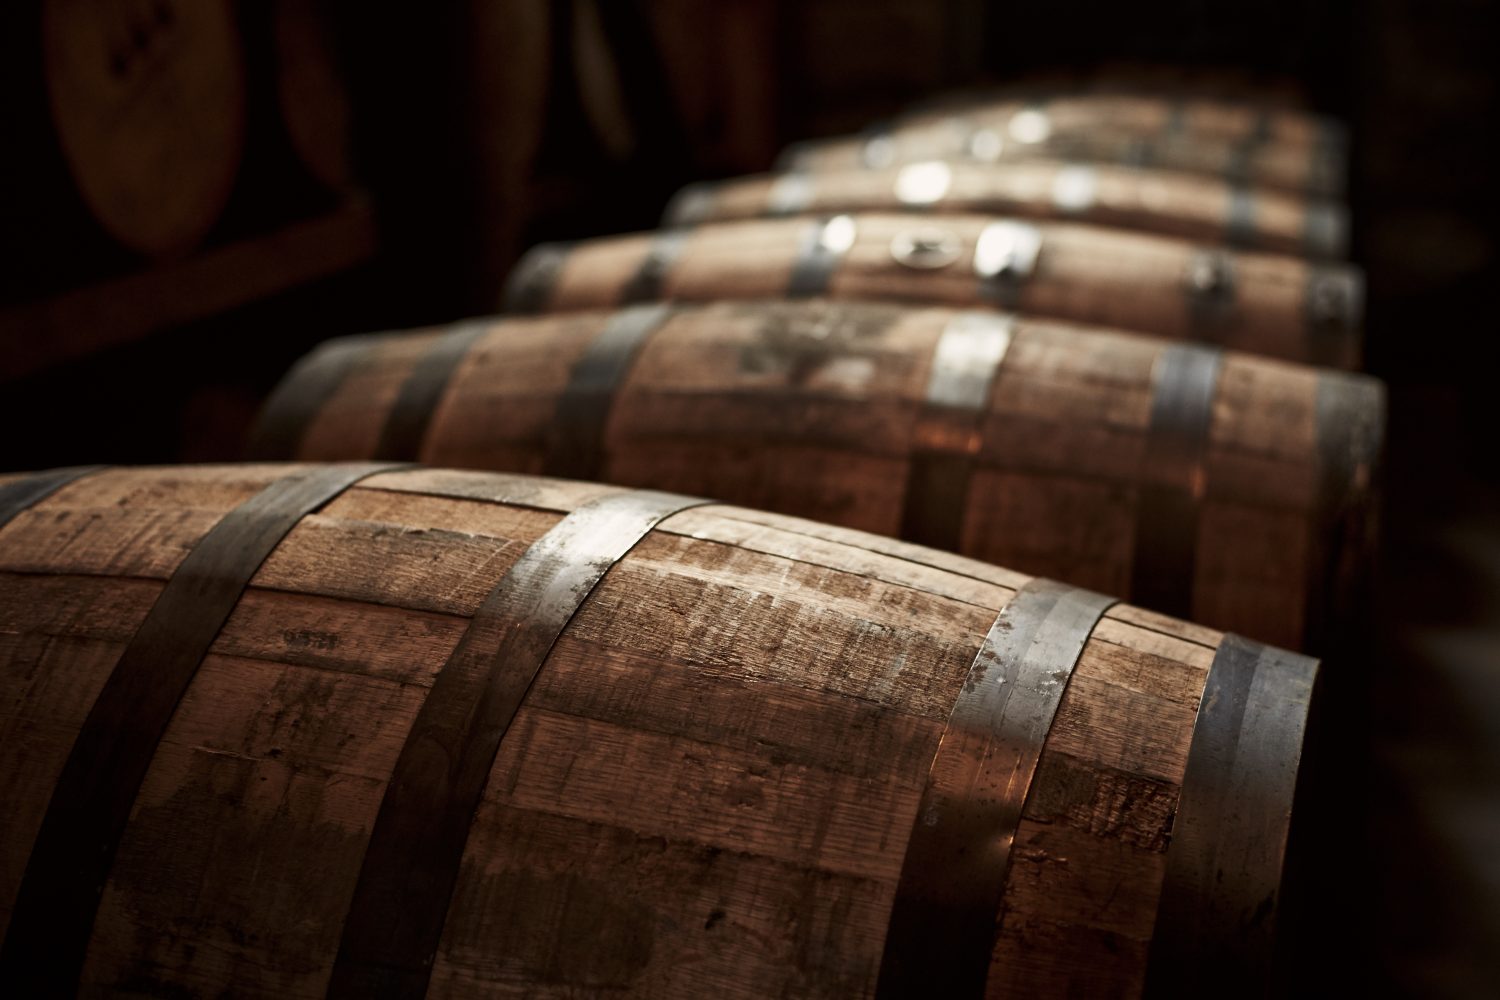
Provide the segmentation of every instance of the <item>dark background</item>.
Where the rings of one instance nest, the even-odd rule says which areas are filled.
[[[653,227],[668,196],[690,180],[763,170],[789,140],[856,129],[942,90],[975,83],[1089,79],[1099,72],[1286,98],[1347,120],[1353,132],[1353,257],[1368,271],[1368,368],[1391,383],[1384,547],[1368,620],[1327,663],[1323,714],[1311,738],[1293,845],[1283,968],[1288,991],[1443,996],[1500,996],[1500,480],[1491,414],[1497,195],[1494,4],[1472,0],[1337,2],[996,3],[875,0],[518,0],[502,4],[476,1],[405,6],[323,3],[349,110],[352,179],[330,188],[299,171],[271,109],[252,92],[247,155],[229,207],[197,252],[171,260],[143,261],[89,231],[48,131],[35,3],[13,3],[3,17],[7,131],[15,138],[7,163],[0,312],[0,470],[82,463],[232,459],[262,397],[295,359],[324,337],[494,312],[505,270],[531,242]],[[145,306],[183,295],[193,259],[236,246],[266,251],[221,278],[234,304],[163,324]],[[329,264],[254,273],[276,233],[309,221],[369,218],[370,234],[309,243]],[[97,307],[66,351],[37,350],[45,316],[68,316],[84,292]],[[245,3],[239,13],[251,77],[268,72],[264,32]],[[144,276],[137,299],[113,295],[111,281]]]

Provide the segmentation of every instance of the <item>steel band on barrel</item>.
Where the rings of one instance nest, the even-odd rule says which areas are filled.
[[[1347,252],[1348,231],[1346,214],[1342,206],[1328,200],[1312,200],[1306,204],[1302,237],[1303,246],[1309,256],[1331,259],[1343,258]]]
[[[387,464],[353,464],[321,467],[279,479],[225,515],[187,554],[166,584],[115,665],[82,726],[57,781],[29,857],[0,956],[0,982],[15,996],[70,996],[77,988],[100,899],[136,798],[157,747],[203,659],[258,568],[295,525],[362,478],[398,467]]]
[[[1017,309],[1024,284],[1035,273],[1042,244],[1042,232],[1037,226],[1008,220],[987,224],[976,241],[973,258],[974,271],[979,281],[979,298],[1007,309]]]
[[[373,457],[380,460],[417,461],[431,420],[458,366],[472,348],[491,328],[491,321],[480,319],[456,324],[424,353],[403,383],[382,427]]]
[[[559,398],[549,430],[544,469],[546,475],[588,480],[599,479],[603,464],[603,444],[608,418],[616,392],[645,341],[665,323],[672,313],[671,307],[661,303],[636,305],[613,314],[573,367],[567,384]]]
[[[1315,660],[1226,634],[1214,657],[1200,703],[1166,858],[1166,871],[1149,954],[1145,994],[1155,997],[1202,996],[1265,997],[1268,993],[1276,905],[1306,721],[1318,665]]]
[[[790,299],[826,295],[832,276],[853,244],[857,234],[856,222],[851,215],[838,215],[813,222],[804,232],[786,289],[786,294]]]
[[[5,484],[0,484],[0,529],[4,527],[17,516],[69,484],[108,466],[91,465],[55,469],[30,475]]]
[[[575,509],[529,547],[486,598],[438,675],[406,739],[381,804],[352,899],[328,993],[332,997],[424,997],[473,818],[503,738],[556,641],[604,575],[664,518],[707,501],[648,491],[612,494]]]
[[[1316,436],[1320,467],[1317,507],[1313,514],[1307,566],[1308,571],[1304,649],[1320,650],[1354,609],[1339,602],[1340,598],[1358,602],[1361,584],[1365,584],[1376,524],[1371,496],[1379,468],[1384,437],[1385,397],[1382,383],[1364,375],[1326,371],[1319,374],[1316,395]]]
[[[1024,586],[997,616],[969,670],[935,754],[908,843],[889,924],[877,988],[877,997],[982,997],[1014,840],[1043,746],[1073,670],[1096,623],[1114,599],[1041,579]]]
[[[503,307],[506,312],[518,314],[530,314],[544,312],[549,304],[556,281],[573,248],[573,243],[550,243],[539,245],[528,251],[516,265],[507,281],[503,294]]]
[[[1171,344],[1158,357],[1153,374],[1153,397],[1142,480],[1137,501],[1130,595],[1133,603],[1178,617],[1192,618],[1199,512],[1206,490],[1205,454],[1222,357],[1220,350],[1191,344]]]
[[[1225,242],[1231,246],[1246,247],[1255,245],[1257,235],[1256,208],[1256,197],[1252,189],[1241,185],[1235,185],[1230,187],[1225,224]]]
[[[666,278],[676,263],[690,234],[690,230],[660,230],[651,240],[646,254],[641,261],[636,271],[621,290],[619,300],[620,304],[629,304],[654,301],[662,296]]]
[[[246,453],[249,459],[259,461],[280,461],[297,459],[307,429],[325,404],[366,357],[381,335],[369,334],[339,338],[323,345],[306,357],[300,360],[276,388],[264,406],[251,433]]]
[[[967,312],[957,314],[947,323],[935,347],[931,371],[914,432],[901,517],[901,537],[928,546],[957,552],[961,547],[968,490],[974,463],[981,444],[982,422],[987,409],[991,387],[1013,337],[1014,319],[995,313]]]

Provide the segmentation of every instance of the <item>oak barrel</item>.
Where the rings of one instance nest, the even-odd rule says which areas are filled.
[[[333,14],[329,0],[274,0],[270,12],[270,32],[274,45],[275,88],[278,108],[288,139],[299,161],[320,184],[335,191],[347,191],[355,181],[352,157],[352,114],[343,63],[335,33]]]
[[[191,250],[205,237],[227,206],[241,162],[246,130],[246,84],[244,63],[232,5],[225,0],[130,2],[123,0],[44,0],[41,20],[45,73],[53,120],[66,162],[81,195],[102,227],[125,247],[152,256],[170,256]]]
[[[902,124],[944,122],[960,115],[972,121],[1038,139],[1054,134],[1083,133],[1103,129],[1143,136],[1179,136],[1304,149],[1317,148],[1340,155],[1348,149],[1347,129],[1338,119],[1304,109],[1256,100],[1235,100],[1204,95],[1137,92],[1122,88],[1112,91],[1065,88],[1029,94],[955,96],[913,108],[899,118]]]
[[[1357,368],[1361,353],[1362,273],[1355,267],[1197,245],[1173,238],[1066,223],[1033,223],[985,215],[923,216],[884,212],[814,218],[754,220],[585,240],[574,244],[542,244],[524,256],[510,275],[504,301],[511,312],[538,312],[611,307],[641,301],[829,297],[1001,308],[1026,314],[1210,343],[1230,349],[1341,368]]]
[[[1203,242],[1323,259],[1342,259],[1347,251],[1347,217],[1342,205],[1252,189],[1190,174],[1117,167],[1037,161],[990,165],[927,161],[884,170],[798,171],[692,184],[680,191],[666,209],[663,225],[683,226],[752,218],[873,211],[1006,214],[1029,219],[1068,220],[1179,237]]]
[[[1086,114],[1071,114],[1060,122],[1050,112],[1034,105],[1020,103],[992,108],[918,115],[871,128],[863,134],[802,142],[789,147],[778,162],[782,168],[814,171],[888,167],[932,159],[949,159],[991,164],[1038,159],[1091,162],[1197,173],[1238,185],[1284,191],[1309,197],[1338,198],[1345,192],[1347,168],[1346,139],[1342,130],[1331,122],[1309,127],[1307,141],[1276,141],[1255,130],[1241,136],[1168,127],[1141,128],[1139,121],[1111,118],[1097,108]]]
[[[1262,990],[1314,661],[978,562],[856,532],[665,494],[534,478],[366,465],[61,470],[0,479],[0,666],[7,751],[0,759],[8,816],[0,831],[0,989],[8,995],[540,996],[761,997],[1132,995],[1206,987],[1231,995]]]
[[[258,425],[253,453],[269,459],[339,460],[375,457],[450,466],[552,474],[694,493],[916,541],[1127,597],[1143,605],[1287,647],[1314,646],[1345,613],[1346,596],[1368,553],[1384,415],[1384,393],[1378,380],[1182,344],[986,313],[816,301],[800,303],[727,303],[463,323],[454,328],[331,341],[302,361],[274,392]]]

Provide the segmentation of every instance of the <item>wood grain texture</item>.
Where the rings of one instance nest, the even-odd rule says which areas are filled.
[[[669,207],[665,223],[684,225],[793,214],[910,210],[939,214],[994,213],[1043,220],[1069,220],[1273,252],[1336,260],[1346,253],[1347,236],[1342,207],[1280,192],[1244,190],[1224,180],[1187,173],[1103,165],[1082,165],[1040,160],[985,165],[931,161],[878,170],[826,170],[753,176],[690,186]]]
[[[1238,351],[1341,368],[1357,368],[1361,354],[1361,278],[1357,267],[1309,263],[1289,256],[1209,250],[1180,239],[1066,223],[1036,223],[1041,245],[1032,273],[998,284],[982,280],[976,271],[976,244],[997,217],[976,215],[923,216],[883,213],[853,214],[854,239],[833,271],[824,293],[833,299],[886,301],[984,308],[1001,301],[1023,315],[1110,327],[1177,339],[1196,340]],[[661,279],[658,295],[666,301],[701,301],[784,297],[813,219],[735,221],[699,227],[687,234],[675,263]],[[556,312],[622,305],[627,287],[649,258],[653,237],[648,233],[584,240],[568,253],[539,311]],[[939,248],[923,267],[902,261],[903,246],[916,242]],[[545,244],[531,253],[553,253]],[[524,259],[516,274],[526,274]]]
[[[594,479],[707,496],[887,535],[901,534],[912,465],[926,447],[916,436],[936,346],[954,312],[852,303],[731,303],[678,307],[639,348],[605,412]],[[1293,649],[1320,635],[1330,623],[1319,610],[1352,583],[1328,555],[1333,537],[1365,537],[1373,513],[1384,396],[1375,380],[1228,352],[1221,363],[1201,460],[1201,493],[1190,584],[1193,618]],[[975,432],[952,451],[970,470],[954,547],[969,555],[1108,593],[1129,595],[1143,488],[1167,474],[1149,463],[1157,364],[1171,342],[1021,320],[976,419]],[[541,471],[557,444],[550,434],[573,366],[611,320],[608,312],[498,321],[455,370],[417,453],[398,457],[441,465],[522,472]],[[402,380],[441,334],[421,331],[371,342],[346,383],[323,401],[292,459],[327,460],[367,457]],[[1346,454],[1329,453],[1328,420],[1370,423],[1376,430]],[[1350,409],[1322,416],[1319,399],[1332,385],[1350,393]]]
[[[472,823],[432,975],[431,995],[733,997],[870,995],[897,879],[936,742],[987,628],[1028,577],[982,563],[844,529],[716,504],[670,516],[608,571],[560,636],[501,744]],[[529,547],[581,504],[619,492],[615,488],[519,476],[413,469],[370,476],[294,528],[254,577],[183,698],[152,761],[102,898],[81,984],[85,994],[321,996],[378,808],[408,730],[479,603]],[[1222,634],[1119,605],[1094,627],[1042,750],[1005,889],[987,993],[993,997],[1110,988],[1138,995],[1198,698]],[[0,928],[6,919],[49,787],[97,691],[183,553],[229,510],[289,468],[281,466],[104,470],[56,492],[0,530],[0,731],[12,751],[0,758],[0,781],[13,817],[0,834]]]

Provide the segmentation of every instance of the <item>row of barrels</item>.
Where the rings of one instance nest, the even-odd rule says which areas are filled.
[[[299,363],[272,395],[250,442],[254,464],[154,469],[85,468],[0,477],[0,657],[13,753],[0,759],[14,817],[0,835],[0,985],[19,994],[268,992],[279,996],[982,996],[1262,994],[1269,984],[1281,872],[1317,660],[1292,650],[1334,646],[1370,554],[1385,403],[1379,383],[1357,374],[1359,281],[1353,269],[1220,245],[1054,218],[1056,178],[1087,168],[1101,203],[1119,204],[1110,177],[1174,187],[1136,163],[1085,163],[1076,151],[1033,188],[1053,206],[996,218],[999,201],[940,204],[951,190],[1018,190],[1006,158],[923,167],[939,198],[888,198],[915,174],[886,162],[855,165],[868,184],[758,178],[683,193],[664,232],[537,248],[517,267],[506,292],[512,315],[328,342]],[[1280,117],[1186,103],[1162,120],[1126,115],[1112,95],[1115,128],[1242,150],[1309,142]],[[1049,135],[1104,133],[1064,99],[1032,100],[1005,115],[1047,114]],[[1156,207],[1092,220],[1117,226],[1173,214]]]

